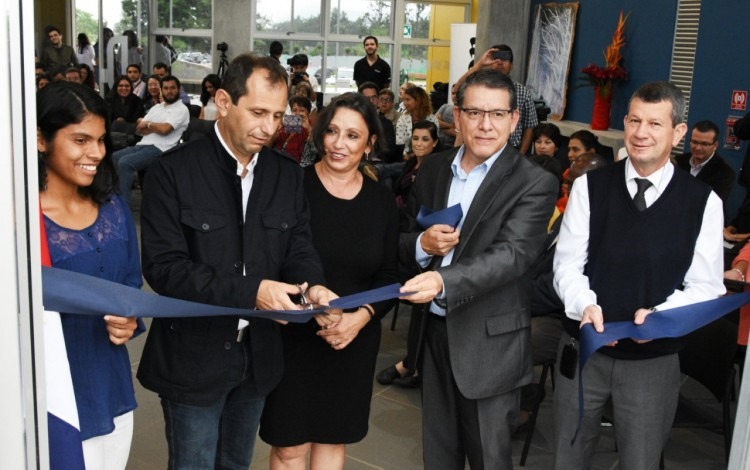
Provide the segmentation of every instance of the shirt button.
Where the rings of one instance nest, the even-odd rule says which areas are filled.
[[[288,228],[288,224],[286,223],[282,223],[281,226],[282,229],[285,230]]]
[[[205,223],[204,222],[201,226],[202,230],[205,231],[209,230],[210,227],[209,224]]]
[[[99,271],[103,273],[105,270],[105,268],[104,267],[100,267],[99,270]]]
[[[87,236],[89,237],[93,237],[93,234],[91,232],[87,232]]]
[[[96,250],[97,253],[101,253],[101,247],[97,247]]]
[[[226,343],[225,341],[224,347],[226,350],[230,350],[231,348],[231,343],[227,341]]]
[[[238,261],[236,262],[235,262],[233,266],[234,266],[235,269],[240,269],[242,266],[242,262]]]

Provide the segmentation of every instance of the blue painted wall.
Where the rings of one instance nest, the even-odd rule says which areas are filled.
[[[593,104],[593,87],[577,87],[581,68],[589,63],[604,64],[603,51],[610,42],[620,11],[631,12],[626,29],[626,45],[623,52],[624,65],[630,74],[630,79],[615,89],[612,106],[612,128],[622,129],[629,96],[644,82],[667,79],[669,75],[677,4],[677,0],[579,0],[579,6],[569,78],[565,119],[589,123]],[[750,0],[703,0],[702,5],[691,102],[688,119],[689,126],[700,120],[709,119],[717,123],[722,131],[722,142],[726,131],[725,120],[729,114],[743,116],[747,112],[730,110],[732,90],[750,90],[750,63],[747,47],[742,45],[750,38],[747,32],[750,27]],[[736,151],[720,148],[719,152],[738,171],[748,143],[743,143],[741,150]],[[732,218],[745,195],[745,188],[735,185],[726,212]],[[551,0],[532,0],[532,17],[537,4],[547,3]]]

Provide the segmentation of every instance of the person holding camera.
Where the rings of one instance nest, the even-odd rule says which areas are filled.
[[[271,147],[284,151],[291,156],[299,163],[311,129],[310,114],[312,110],[312,105],[309,99],[303,96],[292,96],[289,101],[289,106],[291,109],[291,114],[285,114],[283,120],[282,126],[276,134],[273,140]]]
[[[286,60],[291,69],[290,78],[290,86],[295,87],[302,81],[308,82],[311,86],[314,92],[320,91],[320,88],[316,78],[307,73],[307,68],[309,64],[309,60],[307,54],[297,54]]]

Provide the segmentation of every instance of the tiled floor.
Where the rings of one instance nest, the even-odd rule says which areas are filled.
[[[378,469],[395,470],[422,469],[421,446],[421,410],[419,389],[413,390],[381,386],[375,383],[370,420],[369,434],[364,441],[348,447],[346,468],[354,470],[363,469]],[[157,396],[136,384],[136,390],[139,406],[135,414],[136,427],[128,470],[165,469],[167,457],[162,415]],[[673,430],[665,452],[665,468],[684,470],[712,470],[725,468],[722,436],[710,430],[677,428]],[[542,405],[526,468],[532,470],[551,469],[552,456],[549,444],[552,433],[551,409],[552,391],[548,383],[547,397]],[[408,308],[401,308],[396,331],[390,332],[390,315],[383,323],[383,338],[376,371],[396,362],[405,354],[406,331],[408,324]],[[599,443],[592,468],[598,470],[618,468],[612,428],[605,428]],[[710,407],[713,416],[720,417],[720,408],[711,395],[689,379],[683,387],[683,393],[702,406]],[[264,469],[268,467],[268,447],[258,439],[252,469]],[[137,367],[144,339],[139,338],[131,342],[130,349],[134,373]],[[523,434],[513,442],[515,468],[523,468],[518,465],[523,445]]]

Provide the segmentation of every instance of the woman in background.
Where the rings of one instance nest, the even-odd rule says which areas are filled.
[[[117,185],[108,130],[106,103],[93,89],[68,82],[54,82],[37,92],[37,102],[40,202],[53,267],[77,272],[138,288],[142,285],[141,273],[136,232],[129,208],[115,192]],[[125,343],[144,330],[142,322],[112,314],[101,317],[63,313],[61,320],[77,407],[86,469],[124,469],[128,459],[133,430],[133,411],[136,407],[130,362]]]
[[[93,89],[97,88],[95,79],[93,71],[91,67],[87,64],[80,63],[78,67],[81,76],[82,84],[83,84]]]
[[[375,363],[380,343],[381,328],[380,321],[396,301],[385,301],[370,305],[364,305],[342,316],[332,327],[322,329],[314,319],[305,324],[288,324],[282,328],[285,370],[281,383],[267,398],[261,421],[260,437],[273,446],[270,457],[270,469],[305,469],[308,452],[311,470],[343,470],[346,452],[345,445],[363,440],[367,433]],[[376,109],[365,97],[357,93],[346,93],[333,100],[321,113],[313,129],[314,146],[321,150],[322,160],[305,169],[304,186],[310,208],[310,223],[314,244],[322,260],[328,287],[343,296],[397,282],[398,216],[392,193],[388,188],[364,177],[357,168],[365,155],[377,150],[382,133]]]
[[[132,84],[127,76],[121,76],[115,82],[115,89],[109,103],[109,119],[110,123],[118,122],[121,123],[131,123],[135,124],[138,118],[142,116],[141,113],[142,108],[140,99],[132,93]]]
[[[218,112],[214,99],[216,92],[221,86],[221,78],[215,74],[208,74],[203,80],[201,84],[201,94],[200,99],[202,106],[199,118],[206,120],[216,120]]]
[[[412,126],[412,130],[411,147],[412,151],[409,158],[406,162],[401,174],[395,181],[393,189],[396,196],[396,203],[399,208],[403,207],[407,201],[409,192],[412,185],[416,178],[420,166],[423,160],[429,155],[436,151],[440,145],[437,126],[431,121],[424,120],[418,122]]]
[[[596,154],[600,146],[598,139],[592,132],[585,130],[579,130],[570,135],[568,146],[568,158],[570,163],[582,155],[587,154]]]
[[[541,123],[535,127],[533,133],[533,146],[534,150],[533,154],[553,158],[557,158],[557,154],[561,144],[561,136],[559,128],[556,125],[548,123]]]
[[[404,145],[403,155],[407,154],[411,151],[410,144],[412,129],[412,124],[424,120],[432,121],[435,125],[439,125],[437,118],[433,115],[430,100],[425,90],[420,87],[415,86],[404,90],[403,101],[405,112],[400,116],[395,130],[396,134],[396,145]]]
[[[159,76],[155,75],[151,75],[148,79],[147,83],[146,96],[141,101],[141,112],[144,117],[154,105],[161,103],[163,99],[161,93],[161,80]]]
[[[85,33],[79,33],[77,37],[77,46],[75,51],[78,62],[78,64],[87,64],[92,70],[96,64],[96,54],[92,45],[91,44],[89,39]]]

